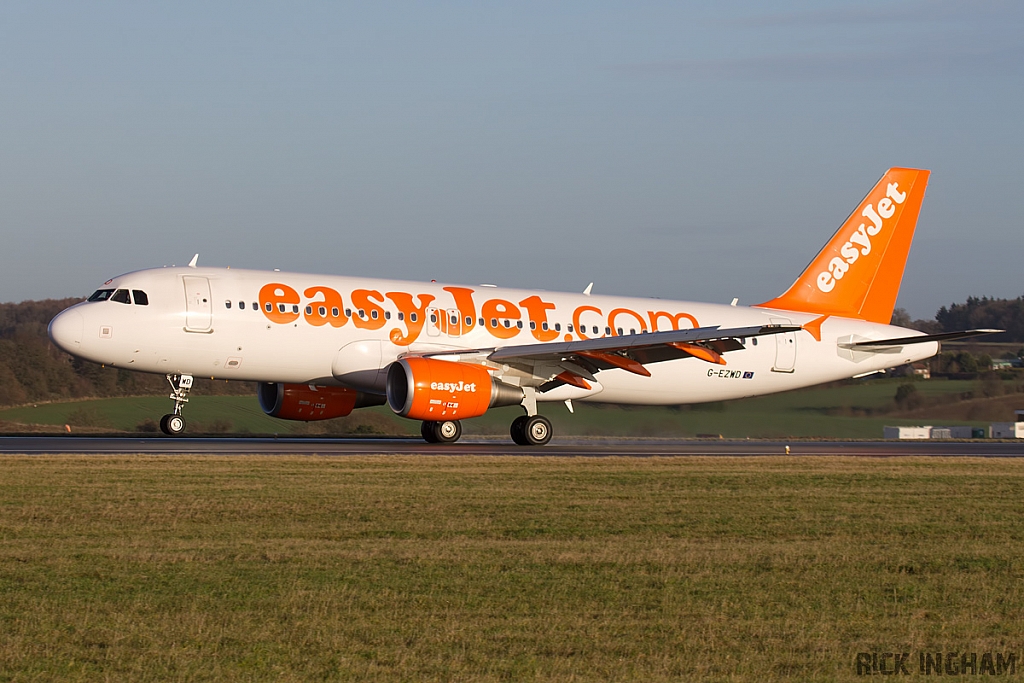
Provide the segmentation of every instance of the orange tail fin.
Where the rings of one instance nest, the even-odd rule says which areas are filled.
[[[930,171],[904,168],[893,168],[888,170],[790,288],[782,295],[758,306],[793,311],[857,318],[886,324],[890,322],[916,226]]]

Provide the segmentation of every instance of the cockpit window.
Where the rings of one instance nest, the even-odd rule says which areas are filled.
[[[117,289],[114,293],[110,298],[110,300],[125,304],[131,304],[129,292],[127,289]]]
[[[145,306],[149,304],[148,295],[144,291],[140,290],[132,290],[132,297],[136,305],[140,305]]]
[[[100,289],[93,293],[87,300],[91,302],[101,301],[105,301],[109,299],[114,292],[114,289]]]

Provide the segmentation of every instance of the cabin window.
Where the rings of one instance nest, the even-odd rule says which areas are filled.
[[[611,334],[611,330],[610,327],[605,327],[605,333],[606,335],[610,335]]]
[[[294,314],[298,314],[299,312],[299,306],[296,304],[292,306],[292,311]]]
[[[312,310],[313,312],[312,306],[306,306],[305,310],[305,314],[308,315],[312,315]]]
[[[232,305],[232,302],[230,301],[225,301],[225,306],[227,309],[231,309]]]
[[[285,313],[286,311],[286,306],[284,303],[280,303],[279,302],[278,307],[280,313]]]
[[[145,306],[149,304],[148,295],[144,291],[140,290],[132,290],[132,294],[133,298],[135,304]],[[230,308],[230,302],[228,302],[229,306]]]
[[[455,325],[459,324],[458,323],[458,316],[456,315],[452,315],[450,319],[450,324]]]
[[[593,326],[592,331],[593,334],[598,334],[599,332],[599,330],[597,326]]]
[[[351,317],[351,309],[347,308],[345,310],[345,314],[347,317]]]
[[[518,328],[521,329],[523,328],[523,324],[521,320],[516,323]]]
[[[93,302],[100,301],[105,301],[109,299],[114,292],[114,289],[102,289],[98,290],[88,297],[87,301]]]
[[[561,331],[561,327],[560,323],[555,323],[555,330],[556,332],[560,332]]]
[[[758,343],[758,341],[756,337],[752,339],[752,345],[756,346]]]
[[[542,330],[547,331],[549,328],[549,326],[547,322],[546,321],[542,323]]]
[[[497,321],[494,317],[490,321],[490,326],[492,327],[496,327],[498,326]]]
[[[531,330],[535,330],[536,328],[536,324],[534,321],[530,321],[530,328]]]
[[[268,313],[273,311],[272,303],[268,302],[265,304],[265,308]]]
[[[365,318],[365,311],[364,309],[360,309],[357,311],[359,319],[360,318]]]
[[[385,311],[384,316],[386,320],[390,320],[391,318],[391,312],[389,311]]]
[[[319,306],[317,310],[320,317],[325,317],[327,313],[327,310],[325,306]],[[332,310],[336,313],[333,314],[336,316],[337,307]]]
[[[437,322],[437,318],[436,314],[431,313],[429,317],[431,323],[435,323]]]
[[[571,324],[567,324],[567,331],[570,333],[574,332],[573,331],[573,325],[570,323]],[[558,328],[557,323],[556,325],[556,331]]]
[[[399,321],[403,321],[404,319],[404,314],[403,312],[399,312],[397,315],[397,317]]]
[[[485,326],[485,320],[482,318],[479,319],[479,324],[481,327]]]
[[[413,312],[409,314],[409,317],[410,321],[414,323],[417,322],[418,317],[417,313]]]
[[[470,316],[466,316],[465,321],[465,325],[468,327],[472,326],[472,319]]]
[[[623,336],[623,328],[619,327],[621,328],[617,328],[617,335],[619,336]]]
[[[331,310],[331,315],[336,318],[339,317],[339,309],[336,307],[332,307]]]
[[[110,298],[110,300],[125,304],[131,304],[130,298],[129,291],[125,289],[117,289],[114,293]]]
[[[378,310],[375,309],[371,311],[371,318],[375,320],[378,319],[379,314]]]

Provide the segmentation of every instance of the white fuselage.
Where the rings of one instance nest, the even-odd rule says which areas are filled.
[[[387,366],[401,355],[488,348],[710,326],[733,328],[777,323],[803,325],[820,316],[765,308],[498,288],[261,271],[187,267],[142,270],[111,279],[101,289],[145,292],[149,305],[108,300],[82,303],[60,314],[51,325],[51,338],[67,352],[97,363],[151,373],[279,383],[340,385],[382,394]],[[884,352],[854,352],[839,346],[843,342],[911,337],[916,331],[854,319],[830,317],[820,324],[820,342],[808,330],[746,339],[744,349],[727,353],[725,367],[691,358],[649,364],[650,378],[617,369],[601,371],[590,390],[565,385],[537,396],[538,400],[587,400],[639,404],[675,404],[715,401],[772,393],[861,375],[933,356],[939,348],[935,341],[908,345]]]

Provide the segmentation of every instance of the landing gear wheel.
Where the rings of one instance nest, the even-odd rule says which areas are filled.
[[[162,417],[160,423],[161,432],[171,436],[178,436],[184,432],[186,425],[184,418],[181,415],[169,414]]]
[[[523,432],[526,445],[530,445],[537,446],[546,444],[550,441],[552,434],[552,429],[550,421],[542,416],[535,415],[527,418],[523,425]]]
[[[435,442],[442,443],[455,443],[461,436],[462,431],[461,422],[456,420],[450,420],[446,421],[434,422],[434,430]]]
[[[421,437],[428,443],[437,443],[438,439],[435,430],[436,422],[432,421],[423,421],[421,424]]]
[[[516,418],[512,423],[510,427],[510,434],[513,441],[518,445],[530,445],[526,438],[524,425],[529,418],[529,416],[523,415]]]

